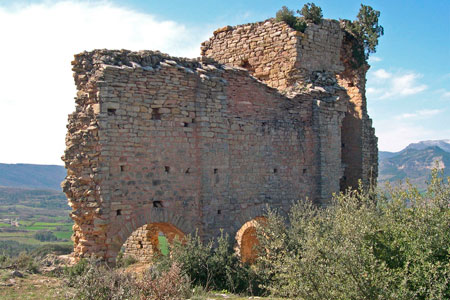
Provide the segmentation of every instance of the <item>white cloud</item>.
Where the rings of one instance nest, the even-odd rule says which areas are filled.
[[[382,61],[382,58],[374,56],[370,56],[369,59],[369,63],[374,62],[378,62]]]
[[[379,69],[375,71],[373,72],[375,73],[373,73],[376,78],[381,79],[387,79],[393,76],[392,75],[392,74],[383,69]]]
[[[421,141],[433,139],[447,139],[450,135],[450,129],[446,129],[441,131],[431,130],[424,127],[423,125],[412,120],[399,119],[395,118],[396,119],[387,119],[379,121],[374,120],[374,126],[376,129],[376,134],[378,137],[378,148],[382,151],[387,151],[396,152],[401,150],[411,143],[415,143]]]
[[[416,112],[412,113],[405,113],[401,115],[396,117],[398,119],[425,119],[434,116],[443,112],[444,112],[444,109],[426,109],[424,110],[420,110]]]
[[[0,7],[0,39],[2,43],[0,50],[2,61],[0,80],[2,87],[2,95],[0,99],[0,136],[2,143],[0,150],[0,162],[7,163],[19,162],[57,164],[62,164],[59,158],[63,154],[67,117],[74,109],[75,90],[70,63],[75,53],[100,48],[140,50],[144,49],[157,50],[175,55],[191,57],[198,56],[200,43],[206,38],[211,28],[203,28],[199,31],[191,30],[173,21],[162,21],[151,15],[135,11],[106,2],[78,2],[74,1],[48,2],[41,4],[26,5],[19,8],[10,8]]]
[[[404,75],[393,78],[392,82],[392,86],[391,90],[386,93],[383,97],[390,97],[396,95],[406,96],[416,94],[421,92],[425,90],[427,86],[423,84],[419,84],[415,81],[423,76],[414,73],[410,73]]]
[[[392,99],[414,95],[426,90],[428,86],[420,83],[421,75],[417,73],[411,72],[404,73],[402,72],[394,74],[383,69],[379,69],[369,73],[368,88],[367,87],[368,94],[377,99]]]
[[[440,94],[441,98],[450,98],[450,91],[448,91],[445,89],[439,89],[435,91],[436,93]]]

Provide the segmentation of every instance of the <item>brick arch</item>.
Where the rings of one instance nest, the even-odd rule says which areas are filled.
[[[195,228],[182,216],[171,211],[166,208],[143,207],[133,214],[132,214],[130,219],[125,221],[121,221],[120,217],[112,224],[110,229],[107,234],[107,240],[111,241],[107,245],[106,259],[109,262],[114,264],[116,257],[122,246],[131,235],[135,231],[139,228],[148,224],[154,223],[163,224],[171,224],[181,232],[184,234],[191,234],[195,232]]]
[[[146,262],[151,261],[155,254],[160,255],[159,238],[160,232],[166,237],[169,244],[171,244],[177,239],[182,242],[185,240],[185,233],[171,223],[159,222],[156,223],[151,223],[138,228],[137,230],[133,232],[123,245],[125,247],[124,256],[131,256],[142,262]]]
[[[264,223],[266,221],[266,217],[262,216],[258,216],[248,221],[237,231],[236,236],[236,241],[237,243],[235,249],[238,255],[244,263],[253,263],[257,257],[257,251],[255,248],[259,243],[257,237],[257,227]]]
[[[233,232],[236,232],[241,229],[244,224],[253,219],[264,216],[266,214],[266,210],[268,206],[267,204],[262,204],[253,206],[241,211],[239,215],[237,215],[236,220],[236,221],[233,225]]]

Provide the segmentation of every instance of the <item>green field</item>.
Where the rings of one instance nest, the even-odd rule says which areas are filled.
[[[68,207],[66,197],[60,191],[46,190],[39,190],[15,188],[0,187],[0,220],[11,219],[19,221],[19,227],[14,227],[5,222],[0,223],[0,241],[14,241],[28,245],[59,244],[72,244],[71,239],[73,222],[69,216],[70,207]],[[56,236],[57,241],[47,242],[38,241],[33,235],[40,231],[50,231]]]
[[[169,251],[167,238],[164,236],[160,236],[162,235],[158,236],[158,242],[159,249],[163,255],[168,255]]]

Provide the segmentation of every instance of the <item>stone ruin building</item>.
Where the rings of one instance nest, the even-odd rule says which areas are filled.
[[[170,242],[177,237],[196,232],[204,239],[218,236],[221,229],[235,239],[243,261],[252,259],[252,246],[255,242],[254,227],[263,215],[266,204],[285,213],[294,201],[308,198],[320,205],[327,205],[333,193],[357,185],[360,178],[365,185],[377,177],[377,139],[367,113],[365,91],[367,63],[356,66],[352,51],[355,41],[336,20],[325,20],[319,25],[309,24],[304,33],[295,31],[283,22],[268,20],[264,22],[221,28],[201,46],[201,57],[196,59],[176,58],[156,51],[96,50],[76,55],[72,63],[77,90],[76,109],[69,117],[64,160],[68,175],[62,185],[72,209],[74,258],[94,255],[113,263],[120,249],[125,247],[127,253],[145,261],[158,249],[158,236],[164,234]]]

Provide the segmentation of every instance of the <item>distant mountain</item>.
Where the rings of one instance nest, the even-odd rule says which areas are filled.
[[[378,154],[379,160],[382,160],[390,158],[396,155],[398,155],[398,152],[391,152],[383,151],[379,151]]]
[[[409,145],[405,148],[405,150],[409,149],[422,150],[432,146],[436,146],[447,152],[450,152],[450,140],[430,140],[426,141],[422,141],[417,143],[413,143]]]
[[[0,164],[0,186],[11,187],[17,187],[38,189],[51,189],[61,191],[60,184],[64,179],[66,175],[66,171],[63,166],[53,165],[16,164]]]
[[[450,176],[450,141],[446,140],[440,140],[436,141],[425,141],[408,145],[406,148],[398,152],[386,152],[380,151],[379,158],[379,173],[378,182],[381,187],[387,182],[395,183],[401,180],[403,181],[407,178],[414,184],[422,189],[426,187],[426,181],[429,181],[431,170],[438,164],[439,168],[444,169],[444,176]]]

